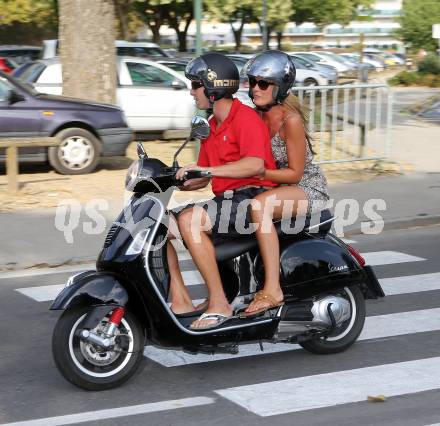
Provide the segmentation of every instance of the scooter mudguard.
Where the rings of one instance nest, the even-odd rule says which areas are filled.
[[[124,306],[128,300],[128,296],[127,292],[116,276],[106,273],[90,271],[85,272],[71,277],[66,285],[56,298],[49,309],[54,310],[63,310],[80,306],[86,306],[102,304]]]

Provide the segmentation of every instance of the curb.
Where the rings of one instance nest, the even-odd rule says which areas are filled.
[[[440,224],[440,215],[432,215],[430,216],[416,217],[405,219],[399,219],[391,221],[385,221],[383,231],[399,230],[404,229],[411,229],[421,227],[426,227]],[[346,232],[346,236],[359,235],[362,234],[361,228],[352,230]],[[371,221],[370,224],[375,224],[378,222]]]

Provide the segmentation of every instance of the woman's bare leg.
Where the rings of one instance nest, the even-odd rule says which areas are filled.
[[[281,218],[284,210],[290,209],[289,216],[303,215],[307,212],[308,199],[304,191],[296,186],[286,186],[270,190],[258,195],[255,199],[259,202],[260,208],[253,207],[251,213],[252,221],[258,225],[256,232],[260,252],[264,266],[265,276],[263,291],[277,302],[283,301],[283,293],[280,285],[279,272],[280,258],[278,237],[274,226],[271,220]],[[263,309],[271,304],[268,300],[253,301],[244,312],[250,313]]]

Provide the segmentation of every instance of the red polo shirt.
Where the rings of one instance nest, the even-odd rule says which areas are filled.
[[[255,110],[241,103],[238,99],[234,99],[229,113],[227,117],[217,129],[216,117],[212,117],[209,121],[211,132],[209,137],[201,143],[201,147],[197,165],[204,167],[214,167],[237,161],[245,157],[256,157],[264,160],[265,169],[275,169],[276,165],[272,155],[271,148],[269,130]],[[277,186],[273,182],[266,180],[261,180],[257,177],[239,178],[212,177],[212,189],[216,196],[228,190],[237,189],[246,185],[265,186]]]

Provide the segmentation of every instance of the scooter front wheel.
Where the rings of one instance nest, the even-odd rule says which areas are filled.
[[[83,389],[97,391],[117,387],[130,378],[137,370],[143,358],[144,334],[138,319],[127,310],[126,311],[116,332],[114,344],[107,349],[101,347],[86,340],[81,337],[82,325],[87,314],[91,307],[67,310],[61,315],[54,329],[52,341],[52,350],[55,364],[66,380]],[[98,335],[102,334],[108,323],[110,312],[94,329],[89,331]]]
[[[322,337],[311,340],[304,341],[299,343],[303,348],[310,352],[317,354],[331,354],[341,352],[347,349],[356,341],[364,326],[366,313],[365,300],[359,287],[356,285],[354,286],[346,287],[340,292],[337,295],[346,299],[350,304],[351,314],[349,318],[341,324],[326,337]]]

